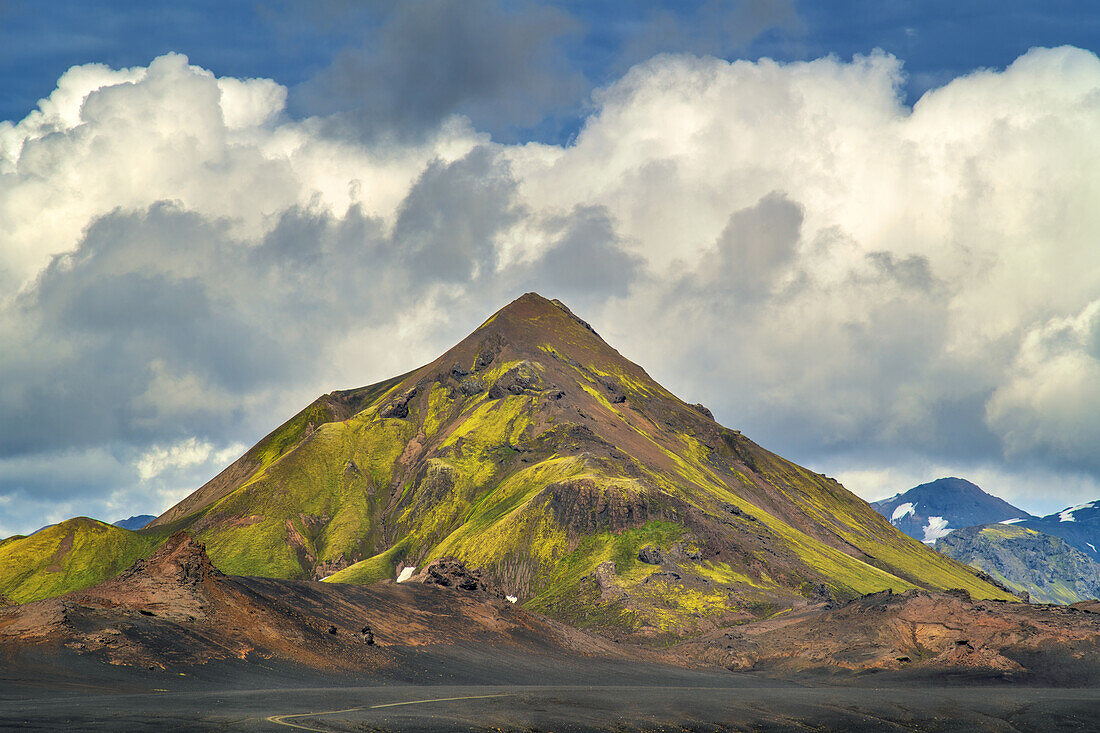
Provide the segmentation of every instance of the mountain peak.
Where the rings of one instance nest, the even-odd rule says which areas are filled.
[[[956,477],[944,477],[919,485],[887,499],[871,503],[873,507],[897,528],[915,538],[930,543],[960,527],[988,524],[1006,520],[1031,518],[1028,513],[987,492],[968,480]]]
[[[959,565],[906,538],[832,479],[797,466],[714,421],[707,409],[681,400],[620,354],[562,302],[528,292],[502,308],[458,344],[424,367],[370,386],[321,396],[141,533],[123,533],[129,543],[149,542],[154,533],[186,528],[210,547],[210,558],[186,535],[174,535],[158,554],[131,569],[141,584],[195,586],[217,568],[231,574],[370,583],[448,556],[459,559],[509,596],[564,620],[599,624],[611,633],[654,637],[697,633],[703,625],[741,623],[753,615],[886,589],[963,588],[981,597],[1010,597]]]
[[[523,329],[516,336],[537,337],[546,335],[550,332],[565,327],[570,331],[580,327],[599,339],[598,335],[591,325],[574,314],[571,309],[558,299],[548,299],[535,292],[527,292],[499,310],[482,324],[472,335],[488,331],[506,329],[510,330]]]

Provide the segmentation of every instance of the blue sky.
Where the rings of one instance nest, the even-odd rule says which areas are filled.
[[[535,121],[487,102],[483,94],[513,95],[517,90],[504,81],[488,90],[469,89],[452,100],[453,108],[471,115],[475,124],[503,141],[532,140],[563,142],[575,133],[586,112],[588,93],[622,74],[630,66],[660,52],[710,54],[724,58],[808,60],[834,54],[844,59],[880,48],[905,61],[907,102],[912,103],[926,90],[979,67],[1002,68],[1033,46],[1071,45],[1095,51],[1100,45],[1100,15],[1089,2],[1031,2],[1024,0],[978,0],[971,2],[856,0],[841,2],[795,2],[791,0],[728,2],[642,0],[636,3],[576,0],[559,3],[511,2],[470,2],[465,13],[476,19],[480,13],[496,18],[499,30],[540,26],[538,37],[548,45],[532,63],[547,73],[531,78],[568,80],[562,93],[538,100]],[[328,0],[313,3],[271,0],[168,2],[106,2],[3,0],[0,4],[0,119],[20,120],[70,66],[97,61],[114,67],[140,66],[170,50],[186,54],[193,63],[226,76],[272,78],[291,89],[290,112],[300,116],[355,106],[354,98],[323,105],[310,90],[340,58],[372,55],[371,48],[400,13],[399,3]],[[434,60],[440,66],[461,66],[464,47],[457,43]],[[396,53],[384,60],[410,66],[410,57]],[[420,28],[426,38],[434,31]]]
[[[797,2],[786,0],[543,3],[484,0],[133,3],[0,0],[0,343],[0,537],[80,514],[110,519],[165,510],[322,392],[376,382],[428,362],[526,289],[565,300],[615,346],[683,398],[710,406],[720,421],[872,500],[944,475],[961,475],[1033,512],[1047,513],[1100,496],[1100,265],[1095,244],[1100,231],[1100,16],[1089,2]]]

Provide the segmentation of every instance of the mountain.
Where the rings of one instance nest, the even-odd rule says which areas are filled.
[[[1059,512],[1039,518],[1031,518],[1018,524],[1043,533],[1062,538],[1070,545],[1093,560],[1100,563],[1100,500],[1066,508]]]
[[[995,523],[1011,519],[1031,519],[1031,515],[999,498],[986,493],[976,485],[964,479],[948,477],[920,485],[892,497],[871,503],[875,510],[890,520],[891,524],[910,536],[930,544],[957,528]]]
[[[0,542],[0,593],[19,603],[62,594],[71,590],[90,586],[113,577],[133,563],[137,559],[154,551],[165,537],[136,533],[88,517],[77,517],[39,530],[30,535],[10,537]]]
[[[111,523],[115,526],[130,530],[140,530],[156,518],[154,515],[135,515],[125,519]]]
[[[1100,597],[1100,565],[1059,538],[1015,524],[992,524],[958,529],[936,541],[936,551],[979,569],[1015,591],[1027,591],[1032,602],[1068,604]]]
[[[128,539],[112,541],[112,552],[138,553],[184,528],[205,544],[215,566],[229,574],[367,584],[399,575],[442,556],[456,556],[528,607],[582,627],[655,639],[690,634],[824,601],[840,601],[881,590],[962,588],[979,598],[1013,598],[966,567],[905,536],[834,480],[795,465],[715,422],[707,408],[683,402],[615,350],[564,305],[530,292],[503,308],[445,354],[417,370],[371,386],[326,394],[260,441],[222,473]],[[15,594],[8,574],[0,572],[0,590],[19,601],[89,585],[108,571],[82,554],[40,547],[38,557],[58,557],[49,567],[20,548],[26,537],[11,545],[37,573],[82,562],[85,574],[35,590],[21,585]]]

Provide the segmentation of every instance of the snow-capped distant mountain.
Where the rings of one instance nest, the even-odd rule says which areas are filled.
[[[1100,499],[1068,508],[1040,518],[1031,518],[1020,523],[1023,526],[1064,539],[1070,545],[1094,560],[1100,561],[1100,553],[1097,549],[1100,545]]]
[[[889,498],[870,503],[873,508],[891,521],[893,525],[910,536],[930,544],[957,528],[1001,522],[1020,522],[1037,518],[997,497],[990,495],[974,484],[962,478],[948,477],[923,484]]]

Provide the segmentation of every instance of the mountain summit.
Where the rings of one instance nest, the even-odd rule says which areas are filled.
[[[890,520],[893,525],[910,536],[931,544],[941,537],[958,528],[1009,521],[1020,521],[1034,518],[1030,514],[983,490],[968,480],[955,477],[946,477],[920,485],[889,498],[871,503],[877,511]]]
[[[1011,598],[1008,593],[905,535],[832,479],[797,466],[717,423],[705,407],[684,403],[619,353],[563,304],[529,292],[499,311],[444,355],[415,371],[368,387],[324,395],[257,444],[223,472],[133,536],[146,542],[184,528],[205,544],[213,563],[224,573],[362,583],[405,577],[435,558],[457,557],[518,602],[572,623],[617,634],[682,635],[824,601],[841,600],[880,590],[964,588],[978,598]],[[12,593],[0,577],[0,592]]]

